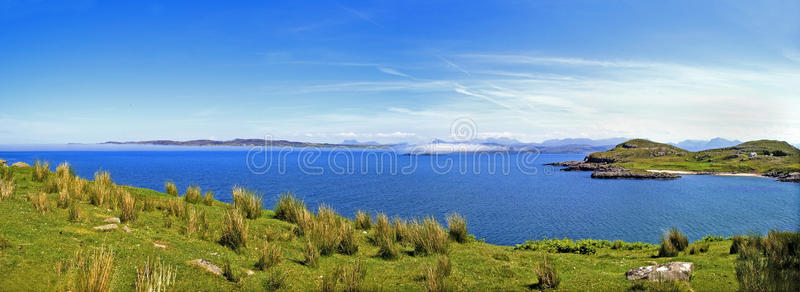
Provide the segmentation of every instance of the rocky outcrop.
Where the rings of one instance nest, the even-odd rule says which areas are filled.
[[[591,176],[592,178],[605,179],[676,179],[681,177],[680,175],[669,173],[657,172],[637,171],[616,167],[607,167],[605,168],[599,169],[593,172]]]
[[[13,167],[30,167],[30,165],[24,162],[16,162],[11,165]]]
[[[601,179],[673,179],[680,178],[680,175],[669,173],[652,172],[637,170],[631,170],[615,166],[605,163],[590,162],[588,158],[584,161],[570,161],[549,163],[545,165],[560,166],[566,167],[560,170],[563,171],[593,171],[591,177]]]
[[[191,264],[196,265],[206,270],[207,271],[217,275],[222,275],[223,272],[220,268],[209,261],[204,259],[196,259],[189,262]]]
[[[106,225],[105,225],[93,227],[94,230],[103,231],[112,231],[117,229],[119,225],[115,224],[108,224]]]
[[[645,280],[662,282],[667,281],[690,281],[694,266],[692,262],[672,262],[664,264],[640,267],[632,269],[626,272],[626,276],[627,280]]]
[[[789,182],[800,183],[800,172],[793,172],[791,173],[765,173],[764,175],[769,177],[773,177],[782,182]]]

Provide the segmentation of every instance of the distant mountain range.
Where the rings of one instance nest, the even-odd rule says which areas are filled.
[[[199,140],[180,141],[168,140],[129,141],[124,142],[108,141],[100,144],[117,144],[158,145],[181,146],[263,146],[267,142],[263,139],[237,139],[221,141],[215,140],[208,140],[203,139]],[[340,144],[320,143],[300,142],[284,140],[268,140],[269,146],[290,147],[347,147],[364,148],[387,147],[389,146],[357,144]]]
[[[729,140],[722,138],[717,137],[710,140],[685,140],[681,142],[677,143],[668,143],[671,145],[679,147],[686,150],[693,151],[698,151],[702,150],[722,148],[734,146],[741,144],[742,142],[738,140]]]
[[[433,152],[444,147],[426,147],[430,145],[458,145],[458,149],[466,152],[479,151],[538,151],[542,153],[588,153],[608,150],[623,142],[631,139],[619,137],[604,139],[572,138],[546,140],[540,143],[525,143],[509,138],[496,138],[478,139],[466,142],[453,142],[437,139],[428,144],[416,145],[410,145],[405,143],[395,144],[381,144],[374,141],[362,142],[355,140],[344,140],[341,144],[302,142],[283,140],[269,140],[270,146],[287,147],[339,147],[412,149],[408,152],[419,152],[414,149],[428,149]],[[101,144],[127,144],[150,145],[193,146],[261,146],[265,144],[265,139],[237,139],[220,141],[216,140],[202,139],[198,140],[181,141],[167,140],[129,141],[124,142],[110,141]],[[685,140],[678,143],[669,143],[673,145],[691,151],[696,151],[734,146],[742,143],[737,140],[728,140],[721,138],[716,138],[709,140]],[[430,154],[426,151],[420,152],[422,154]]]

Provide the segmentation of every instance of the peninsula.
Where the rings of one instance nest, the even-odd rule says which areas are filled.
[[[611,150],[592,153],[586,156],[583,161],[571,161],[552,163],[548,165],[563,166],[565,171],[593,171],[591,178],[675,179],[682,174],[731,175],[764,176],[777,178],[779,181],[800,182],[800,150],[786,142],[773,140],[759,140],[742,143],[735,146],[694,152],[670,145],[642,139],[634,139],[619,144]]]

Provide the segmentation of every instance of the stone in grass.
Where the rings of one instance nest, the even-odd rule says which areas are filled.
[[[217,275],[222,275],[223,273],[221,269],[220,268],[209,261],[204,259],[196,259],[188,262],[191,264],[196,265],[206,270],[207,271]]]
[[[103,221],[103,222],[108,223],[120,223],[120,219],[116,217],[110,217],[112,218],[108,218]]]
[[[153,243],[154,247],[165,249],[167,248],[167,246],[163,244],[155,243],[155,242]]]
[[[126,233],[131,232],[131,230],[127,225],[123,227],[123,229]]]
[[[106,224],[108,225],[104,225],[93,227],[94,230],[103,231],[112,231],[118,228],[118,225],[116,224]]]
[[[672,262],[664,264],[640,267],[632,269],[626,272],[626,276],[627,280],[645,280],[662,282],[667,281],[690,281],[694,266],[692,262]]]

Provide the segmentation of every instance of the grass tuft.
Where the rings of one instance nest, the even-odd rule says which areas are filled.
[[[548,262],[546,257],[543,262],[537,265],[535,269],[535,273],[538,279],[538,283],[534,285],[536,289],[553,289],[557,288],[560,283],[560,279],[555,268]]]
[[[465,243],[469,241],[469,236],[467,230],[466,219],[462,216],[457,213],[454,213],[447,216],[447,221],[449,230],[449,234],[450,238],[459,243]]]
[[[175,183],[171,181],[167,181],[166,183],[165,181],[165,190],[167,194],[172,196],[177,197],[179,196],[178,188],[176,187]]]
[[[49,210],[46,193],[42,192],[37,193],[39,194],[33,195],[30,197],[31,201],[36,211],[40,212],[41,213],[45,213],[49,212]]]
[[[703,243],[697,242],[691,245],[690,245],[688,249],[688,253],[692,255],[697,254],[704,253],[708,251],[710,247],[711,246],[707,243]]]
[[[68,191],[65,189],[63,189],[59,191],[57,199],[57,207],[60,208],[64,209],[68,208],[71,203],[71,196],[70,198]]]
[[[386,259],[395,259],[399,257],[400,252],[395,243],[396,237],[394,228],[390,225],[388,217],[385,214],[381,213],[377,215],[376,223],[373,234],[373,241],[378,247],[378,251],[377,256]]]
[[[742,245],[746,243],[746,239],[744,236],[740,235],[736,235],[731,238],[732,242],[732,244],[729,251],[729,254],[738,254],[741,246]]]
[[[739,244],[738,257],[735,263],[736,276],[741,291],[800,291],[800,232],[778,231],[772,230],[765,238],[758,234],[749,236],[746,240]]]
[[[99,184],[107,186],[113,186],[114,184],[113,180],[111,178],[110,172],[101,170],[98,170],[94,175],[94,180],[95,184]]]
[[[278,269],[271,269],[268,274],[266,278],[262,283],[262,288],[267,291],[278,291],[286,286],[286,281],[288,276],[287,273]]]
[[[78,208],[77,204],[74,203],[70,205],[69,210],[69,221],[75,223],[79,222],[82,220],[83,216],[82,211]]]
[[[203,203],[208,206],[212,206],[214,201],[214,195],[213,191],[209,190],[208,190],[203,197]]]
[[[275,218],[281,220],[300,225],[303,222],[307,220],[308,211],[303,201],[298,199],[291,193],[282,193],[279,198],[274,208]]]
[[[395,217],[392,223],[392,227],[394,231],[396,243],[400,243],[407,242],[408,238],[409,230],[408,223],[406,220],[399,217]]]
[[[451,264],[449,258],[445,255],[440,255],[437,261],[437,265],[433,267],[428,267],[425,271],[425,287],[426,291],[436,292],[441,291],[451,291],[447,279],[451,273]]]
[[[8,179],[2,178],[4,179],[0,179],[0,201],[8,200],[12,198],[14,193],[15,185],[13,178],[9,179]]]
[[[235,210],[227,210],[223,218],[222,227],[222,235],[219,241],[220,244],[228,247],[235,251],[246,246],[247,239],[248,227],[241,214]]]
[[[261,250],[259,259],[255,265],[256,269],[264,271],[278,265],[282,262],[282,255],[280,247],[276,244],[270,244],[269,242],[265,242]]]
[[[368,230],[371,228],[372,224],[372,219],[369,214],[361,210],[358,210],[355,215],[355,218],[354,218],[356,229],[363,230]]]
[[[436,253],[441,254],[446,253],[448,244],[448,235],[444,228],[432,217],[426,217],[423,222],[413,221],[409,224],[409,241],[414,247],[415,254],[427,255]]]
[[[677,256],[678,252],[682,251],[688,247],[688,241],[687,237],[680,232],[677,228],[674,227],[667,231],[666,236],[662,235],[661,238],[661,244],[659,250],[658,257],[672,257]]]
[[[186,192],[184,196],[184,200],[188,203],[195,204],[199,203],[202,199],[201,194],[201,190],[199,186],[195,185],[190,185],[186,190]]]
[[[123,191],[121,197],[121,201],[120,203],[121,207],[121,211],[120,220],[123,222],[131,222],[136,220],[137,216],[135,205],[135,200],[133,196],[127,191]]]
[[[50,171],[49,166],[50,168],[50,163],[46,161],[41,161],[37,159],[34,163],[34,165],[32,171],[32,179],[37,182],[42,182],[46,180],[48,178]]]
[[[137,275],[135,285],[135,291],[140,292],[156,292],[167,291],[169,287],[173,285],[176,281],[177,269],[172,267],[171,265],[165,264],[160,260],[152,262],[148,259],[144,264],[137,267]]]
[[[103,247],[94,250],[89,254],[85,254],[81,252],[76,253],[75,262],[77,273],[75,280],[75,291],[90,291],[94,292],[109,291],[112,276],[113,264],[113,252],[109,249]]]
[[[308,239],[303,247],[303,256],[304,254],[303,264],[308,267],[317,267],[320,255],[319,249]]]
[[[341,241],[342,229],[343,222],[333,209],[327,205],[321,204],[319,207],[315,222],[310,233],[312,241],[319,250],[321,255],[329,255],[335,252],[338,248]]]
[[[244,214],[246,218],[251,219],[256,219],[262,217],[262,197],[255,194],[255,192],[245,189],[241,187],[234,187],[232,192],[233,196],[234,203],[234,207],[239,210]]]
[[[349,265],[342,265],[335,268],[327,275],[323,277],[322,291],[336,291],[351,292],[364,291],[361,287],[367,271],[365,266],[358,259]]]

